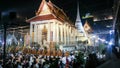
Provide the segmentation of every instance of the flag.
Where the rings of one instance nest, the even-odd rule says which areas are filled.
[[[88,22],[86,21],[84,25],[84,30],[87,32],[92,32],[92,29]]]

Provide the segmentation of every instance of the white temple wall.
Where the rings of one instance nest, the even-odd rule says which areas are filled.
[[[58,43],[56,44],[61,44],[68,45],[72,43],[75,43],[76,39],[77,38],[75,38],[77,34],[77,30],[73,27],[72,27],[68,24],[63,23],[55,19],[53,19],[51,20],[39,21],[35,22],[31,22],[30,26],[30,30],[31,42],[38,42],[38,44],[42,45],[43,44],[42,41],[42,30],[44,27],[45,26],[47,30],[47,39],[46,41],[49,45],[50,41],[52,41]],[[32,37],[33,35],[33,39]],[[33,33],[35,34],[32,34]]]

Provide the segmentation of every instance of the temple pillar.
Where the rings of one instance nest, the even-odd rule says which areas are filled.
[[[57,45],[59,41],[59,27],[57,22],[56,25],[56,34],[57,34],[56,39]]]
[[[68,31],[67,29],[68,35],[68,46],[69,44],[69,39],[70,41],[69,37],[70,33],[69,35],[69,26],[67,26]]]
[[[63,29],[64,27],[64,43],[66,46],[66,26],[65,23]]]
[[[74,31],[72,27],[72,43],[73,45],[74,37]]]
[[[72,40],[71,35],[71,27],[70,25],[69,32],[69,44],[71,44],[71,38]]]
[[[68,44],[70,44],[70,27],[68,25]]]
[[[75,27],[74,30],[74,45],[76,40],[75,39]]]
[[[38,25],[38,42],[41,46],[42,44],[42,40],[41,42],[42,36],[42,30],[39,28],[42,26]]]
[[[47,34],[48,32],[47,37],[47,41],[50,45],[50,33],[51,29],[50,26],[50,22],[48,22],[48,28],[47,26],[48,30],[47,28],[48,31]]]
[[[75,39],[74,34],[74,27],[73,29],[73,44]]]
[[[63,25],[60,25],[60,31],[61,35],[60,33],[61,37],[60,35],[61,39],[60,38],[61,42],[63,42],[64,44],[63,38],[64,40],[63,35],[64,28],[63,30]]]
[[[56,22],[53,23],[55,23],[54,27],[55,33],[55,38],[54,36],[55,39],[54,41],[56,44],[57,40],[57,26]]]
[[[66,38],[67,44],[68,46],[69,42],[69,32],[68,25],[66,25],[66,33],[67,31],[66,35],[67,34],[66,36],[67,40]]]
[[[33,39],[32,41],[33,37],[32,39],[33,35],[32,37],[33,29],[33,24],[31,22],[30,27],[30,43],[32,43]]]
[[[60,44],[61,40],[61,28],[59,24],[58,25],[58,31],[59,29],[58,34],[58,44]]]
[[[38,24],[36,24],[36,42],[38,43],[39,42],[38,39],[39,39],[38,36],[39,35],[38,30]]]
[[[53,27],[52,31],[53,29],[53,42],[57,41],[55,39],[56,34],[55,36],[56,32],[55,34],[55,23],[54,21],[52,27],[53,25],[52,29]]]
[[[34,42],[37,42],[37,37],[36,39],[37,35],[37,27],[35,23],[34,25]]]
[[[68,26],[66,24],[65,28],[66,34],[66,45],[68,45]]]

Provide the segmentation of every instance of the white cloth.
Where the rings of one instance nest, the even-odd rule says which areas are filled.
[[[73,54],[71,57],[71,60],[74,60],[75,58],[75,56]]]
[[[19,64],[17,68],[22,68],[21,64],[20,66]]]
[[[41,62],[42,65],[45,61],[42,57]]]
[[[31,55],[30,59],[30,62],[33,62],[33,57]]]
[[[4,68],[1,66],[0,64],[0,68]]]
[[[30,56],[29,67],[31,67],[33,61],[34,61],[32,56]]]
[[[65,64],[66,64],[66,57],[63,57],[62,59],[62,63]],[[70,56],[67,58],[70,63],[71,61],[71,60]]]
[[[39,65],[37,64],[35,64],[35,68],[39,68]]]

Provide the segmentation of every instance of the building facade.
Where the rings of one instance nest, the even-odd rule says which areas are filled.
[[[27,20],[27,22],[30,22],[30,40],[32,42],[30,43],[35,42],[41,45],[42,46],[50,45],[50,42],[52,42],[56,44],[57,45],[67,45],[76,44],[76,40],[77,42],[76,38],[79,33],[78,31],[72,23],[67,16],[63,11],[63,10],[58,7],[51,2],[52,1],[47,2],[44,0],[42,0],[42,1],[38,10],[36,13],[36,16]]]

